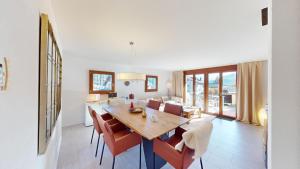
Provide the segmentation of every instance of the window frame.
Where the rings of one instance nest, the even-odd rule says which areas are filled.
[[[58,117],[61,111],[61,93],[62,71],[62,59],[58,45],[55,38],[51,24],[46,14],[40,14],[40,19],[39,52],[39,79],[38,83],[39,87],[38,90],[39,94],[38,103],[38,154],[45,154],[48,144],[48,143],[52,136],[56,123]]]
[[[102,71],[94,70],[89,70],[89,94],[108,94],[114,92],[115,92],[115,72]],[[107,75],[111,75],[112,77],[112,87],[111,85],[112,90],[93,90],[93,83],[94,85],[93,76],[94,74]]]
[[[223,78],[222,73],[227,72],[237,72],[237,65],[227,65],[229,66],[225,66],[208,68],[201,69],[187,70],[184,71],[184,74],[183,81],[184,79],[183,92],[184,103],[186,100],[186,92],[185,94],[186,88],[186,75],[193,75],[193,106],[195,106],[195,82],[195,75],[198,74],[204,74],[204,110],[201,110],[208,114],[210,114],[217,115],[214,113],[208,112],[208,97],[209,91],[208,78],[208,74],[213,73],[219,73],[219,96],[222,92],[223,82]],[[216,114],[218,115],[227,117],[232,118],[232,117],[227,116],[223,115],[223,109],[222,105],[223,103],[221,97],[219,100],[219,112]]]
[[[157,92],[158,90],[158,76],[152,75],[146,75],[145,86],[145,92]],[[154,89],[148,89],[148,79],[151,78],[155,78],[156,80],[156,88]]]

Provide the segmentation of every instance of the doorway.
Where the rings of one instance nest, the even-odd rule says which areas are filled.
[[[189,106],[195,106],[201,108],[201,110],[209,114],[213,114],[219,116],[227,117],[232,118],[236,118],[236,111],[237,81],[237,66],[235,65],[228,66],[211,68],[193,70],[189,70],[184,72],[184,86],[185,90],[184,96],[185,104]]]

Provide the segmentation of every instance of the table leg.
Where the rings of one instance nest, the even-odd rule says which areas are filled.
[[[153,140],[148,140],[144,138],[143,139],[143,145],[145,158],[147,169],[152,169],[154,168],[153,165],[154,156],[153,151]],[[166,163],[166,161],[158,156],[159,155],[155,155],[155,169],[159,169],[165,165]],[[164,139],[168,139],[168,137],[165,133],[165,135],[161,136],[161,139],[166,140]]]

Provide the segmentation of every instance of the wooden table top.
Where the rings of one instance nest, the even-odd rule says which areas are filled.
[[[149,140],[151,140],[160,136],[188,122],[190,120],[188,119],[171,114],[159,111],[149,108],[145,107],[145,112],[147,113],[147,117],[145,118],[142,117],[142,113],[130,113],[129,110],[129,106],[131,105],[124,104],[120,104],[118,105],[105,105],[104,104],[103,109],[121,122],[125,125],[133,130],[145,138]],[[151,118],[152,115],[155,115],[157,117],[157,121],[155,122],[152,121]]]

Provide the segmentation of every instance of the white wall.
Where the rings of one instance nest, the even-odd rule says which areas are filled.
[[[38,136],[38,68],[39,46],[39,13],[43,11],[50,14],[50,19],[54,22],[50,0],[38,1],[40,0],[1,0],[0,9],[0,30],[1,34],[0,41],[0,57],[6,56],[8,60],[8,89],[4,92],[0,92],[0,131],[1,135],[0,144],[0,169],[54,169],[56,165],[57,161],[59,146],[61,138],[61,117],[59,117],[54,133],[55,133],[51,139],[46,153],[40,156],[37,154]]]
[[[271,118],[271,131],[270,135],[271,141],[270,149],[271,167],[273,169],[300,169],[300,84],[300,23],[300,0],[273,0],[272,4],[273,8],[272,13],[272,68],[272,102],[271,109],[272,113]]]
[[[60,114],[57,120],[55,128],[54,127],[53,132],[51,138],[50,138],[46,153],[38,156],[38,169],[56,169],[58,160],[61,142],[62,136],[62,114]]]
[[[115,89],[119,97],[126,96],[131,92],[135,95],[136,98],[144,98],[156,96],[167,95],[167,90],[166,85],[167,81],[171,78],[171,72],[133,67],[124,65],[115,65],[102,63],[100,59],[91,58],[83,57],[79,57],[71,56],[70,54],[64,53],[64,57],[63,61],[64,65],[63,72],[63,83],[62,81],[63,88],[63,96],[62,98],[64,103],[63,112],[63,126],[67,126],[76,124],[83,123],[85,110],[84,105],[86,98],[88,94],[88,86],[89,84],[88,71],[92,69],[95,70],[112,71],[116,73],[121,72],[135,72],[144,73],[152,75],[158,75],[158,92],[144,92],[144,81],[131,82],[128,87],[124,85],[123,81],[116,80],[116,84]]]

